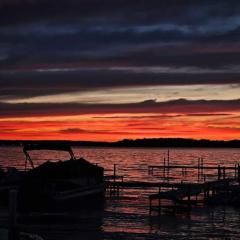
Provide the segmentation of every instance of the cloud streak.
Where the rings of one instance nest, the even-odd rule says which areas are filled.
[[[138,103],[126,104],[78,104],[74,103],[58,104],[23,104],[14,104],[0,103],[0,110],[1,108],[0,117],[14,117],[47,116],[75,115],[88,114],[103,114],[126,113],[193,113],[191,114],[198,113],[217,113],[240,112],[240,99],[232,100],[208,100],[210,101],[203,100],[199,100],[191,101],[184,99],[175,100],[164,102],[156,102],[153,100],[149,100],[142,102]]]

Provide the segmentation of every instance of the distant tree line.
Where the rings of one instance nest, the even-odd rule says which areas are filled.
[[[219,148],[240,148],[240,140],[232,140],[228,141],[218,140],[209,140],[205,139],[197,140],[193,139],[177,138],[145,138],[143,139],[135,139],[137,140],[125,139],[120,141],[114,142],[108,142],[86,141],[44,141],[46,140],[40,141],[24,141],[18,140],[14,141],[6,140],[0,140],[0,146],[20,146],[31,143],[34,144],[44,143],[65,144],[63,143],[69,144],[72,146],[81,146],[104,147],[170,147],[191,148],[196,147]]]
[[[216,140],[209,140],[205,139],[197,140],[193,139],[177,138],[157,138],[148,139],[150,138],[146,138],[142,139],[138,139],[134,140],[125,139],[121,141],[114,143],[115,146],[124,146],[129,147],[127,146],[134,147],[188,147],[186,148],[193,147],[207,147],[211,148],[212,146],[213,148],[220,147],[218,148],[227,147],[232,147],[236,148],[240,147],[240,140],[232,140],[228,141]]]

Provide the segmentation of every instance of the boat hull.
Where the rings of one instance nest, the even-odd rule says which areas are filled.
[[[22,211],[34,210],[35,211],[56,211],[70,209],[93,208],[101,208],[104,203],[105,197],[105,188],[103,184],[98,184],[93,186],[81,187],[74,189],[61,192],[56,192],[53,194],[41,194],[41,190],[38,194],[31,192],[19,192],[19,209]]]

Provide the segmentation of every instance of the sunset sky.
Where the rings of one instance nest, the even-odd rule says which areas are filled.
[[[114,141],[126,138],[133,139],[139,138],[178,137],[201,139],[240,139],[240,1],[169,0],[167,1],[151,0],[0,0],[0,139],[18,140],[23,139],[49,139],[107,141]]]

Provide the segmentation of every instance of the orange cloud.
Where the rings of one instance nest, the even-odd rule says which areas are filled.
[[[9,120],[0,119],[0,123],[1,127],[0,132],[1,139],[7,139],[16,140],[25,139],[72,140],[112,141],[119,140],[125,138],[142,138],[147,137],[151,138],[166,137],[182,137],[200,139],[200,138],[215,139],[235,139],[240,138],[240,113],[237,112],[230,115],[218,114],[193,115],[167,114],[146,114],[142,116],[134,113],[130,114],[100,114],[72,116],[52,117],[51,120],[45,117],[20,118]]]

